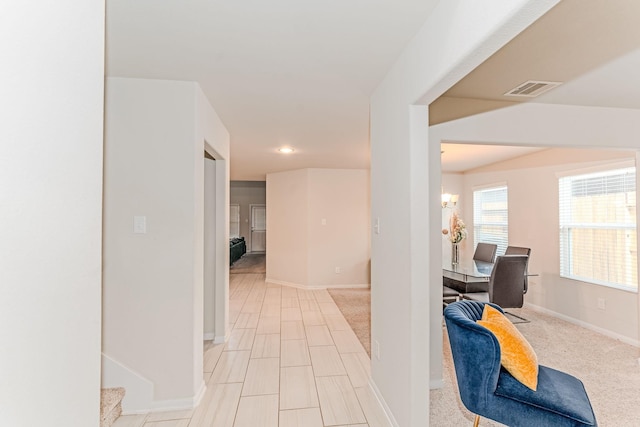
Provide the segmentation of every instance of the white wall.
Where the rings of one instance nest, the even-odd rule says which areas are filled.
[[[238,204],[240,209],[240,236],[244,236],[247,246],[247,251],[251,251],[251,228],[250,205],[254,204],[261,205],[266,205],[266,182],[262,181],[232,181],[230,184],[230,198],[231,204]]]
[[[354,286],[365,287],[369,285],[369,179],[367,170],[319,169],[304,169],[304,170],[267,174],[267,281],[304,287],[339,287]]]
[[[307,226],[309,241],[308,264],[308,285],[312,287],[319,286],[368,286],[370,282],[370,253],[369,216],[370,198],[368,170],[309,169]],[[341,272],[336,274],[336,268]]]
[[[432,379],[441,378],[441,291],[430,290],[429,284],[441,282],[441,270],[440,143],[430,143],[429,130],[418,122],[428,121],[425,112],[411,106],[417,103],[428,104],[554,5],[557,1],[502,1],[481,2],[459,0],[439,3],[420,31],[405,50],[374,94],[371,103],[371,217],[380,219],[380,234],[374,234],[372,240],[372,339],[380,342],[381,358],[372,360],[372,387],[387,407],[395,424],[405,426],[428,425],[428,401],[429,369],[436,372]],[[418,242],[430,242],[422,247]]]
[[[267,278],[270,282],[293,285],[306,286],[308,275],[308,259],[309,243],[307,229],[308,207],[308,169],[287,172],[267,174],[266,194],[267,200],[267,233],[266,272]]]
[[[35,5],[25,2],[4,3],[0,21],[0,52],[3,64],[0,68],[0,118],[0,338],[0,426],[98,426],[100,377],[100,333],[101,251],[104,5],[99,2],[80,2],[62,1]]]
[[[104,306],[103,351],[106,355],[154,384],[154,394],[149,408],[133,408],[124,403],[127,411],[192,407],[202,395],[204,388],[202,374],[204,263],[204,159],[205,141],[228,156],[228,134],[211,108],[205,111],[201,91],[195,83],[186,82],[117,78],[109,78],[107,82],[106,111],[104,227]],[[133,233],[133,216],[146,216],[147,232],[142,234]],[[225,231],[216,229],[216,239],[225,238]],[[228,199],[228,194],[216,192],[216,198]],[[103,375],[103,383],[111,383],[110,375]],[[202,119],[202,114],[208,115],[208,120]]]

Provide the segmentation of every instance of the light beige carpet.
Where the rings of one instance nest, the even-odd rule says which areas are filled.
[[[258,254],[246,253],[238,260],[234,264],[230,266],[229,273],[232,274],[266,274],[266,258],[264,253]]]
[[[531,323],[522,323],[516,325],[533,347],[541,364],[570,373],[582,380],[590,398],[599,427],[640,427],[640,367],[638,360],[640,349],[635,347],[539,312],[525,308],[508,310],[528,319]],[[444,388],[430,391],[430,426],[443,427],[472,425],[473,415],[466,410],[459,399],[453,364],[445,327],[443,340],[444,354],[443,366],[444,372]],[[492,426],[501,425],[483,418],[480,426]]]
[[[370,289],[328,289],[329,293],[358,338],[370,357],[370,348],[371,338],[370,331],[371,325],[370,308],[371,304],[370,299]]]

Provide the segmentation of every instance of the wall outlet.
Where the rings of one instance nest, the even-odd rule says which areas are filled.
[[[597,308],[601,310],[605,310],[606,308],[606,300],[603,298],[598,298],[597,303]]]
[[[380,360],[380,345],[378,341],[374,339],[373,344],[373,353],[376,359],[379,360]]]
[[[335,273],[337,274],[341,274],[341,268],[339,267],[335,267]]]

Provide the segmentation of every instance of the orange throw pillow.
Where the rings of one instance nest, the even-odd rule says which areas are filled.
[[[484,308],[482,318],[477,323],[490,330],[496,337],[499,343],[501,352],[501,364],[512,376],[529,388],[535,391],[537,387],[538,377],[538,363],[536,354],[531,346],[517,328],[499,311],[487,304]]]

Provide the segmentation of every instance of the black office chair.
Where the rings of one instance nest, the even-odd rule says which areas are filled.
[[[497,245],[493,244],[479,242],[477,245],[473,257],[473,261],[479,261],[484,262],[493,263],[495,260],[497,249]]]
[[[462,295],[464,299],[482,302],[490,302],[496,304],[502,308],[522,308],[524,301],[524,287],[528,257],[527,255],[504,255],[497,258],[488,283],[488,292],[482,292],[466,293]],[[524,322],[528,322],[528,320],[510,313],[509,314],[520,319]]]
[[[505,255],[526,255],[530,257],[531,252],[531,248],[512,246],[508,246],[505,251]],[[528,278],[526,274],[525,273],[524,284],[524,293],[526,294],[528,290]],[[528,270],[528,266],[527,264],[527,268]]]

